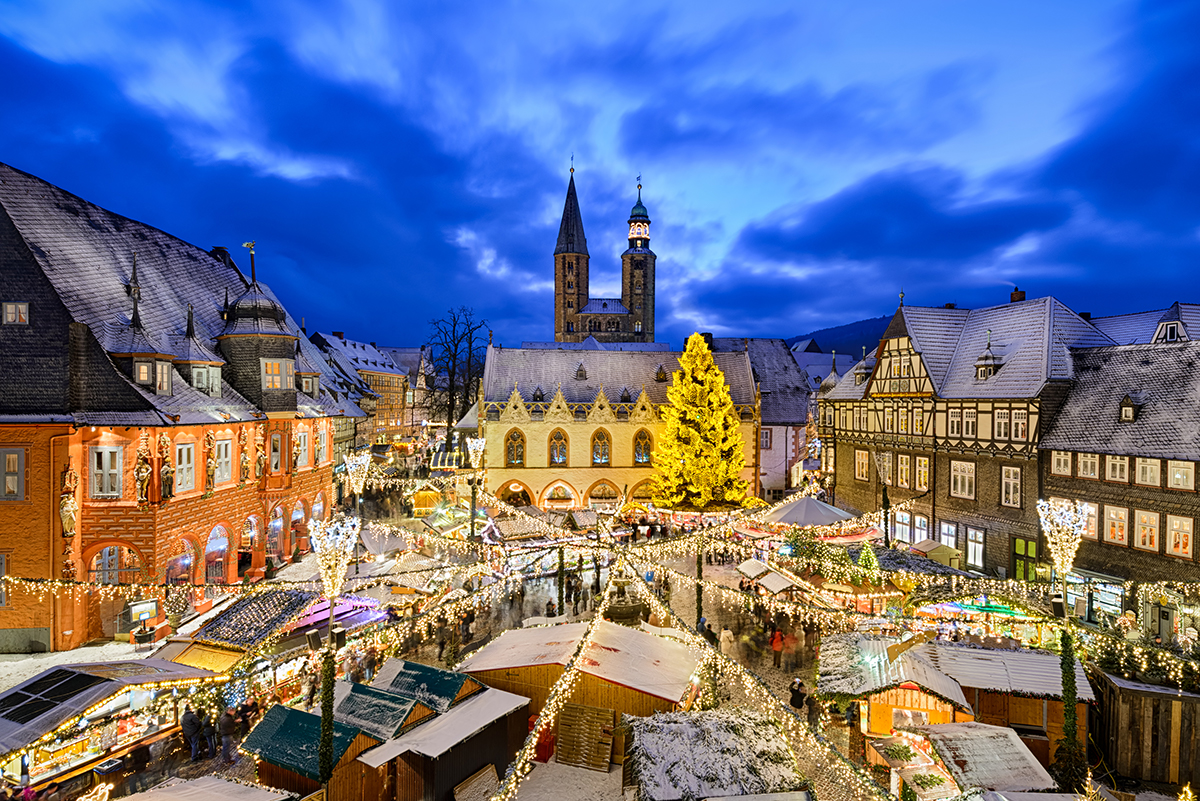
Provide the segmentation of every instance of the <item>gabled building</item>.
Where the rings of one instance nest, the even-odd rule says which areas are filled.
[[[4,470],[0,510],[0,574],[46,580],[85,578],[102,583],[229,583],[262,575],[268,563],[284,563],[304,544],[308,521],[327,515],[331,489],[331,420],[362,413],[352,402],[325,389],[330,375],[318,353],[267,286],[257,280],[251,250],[249,275],[239,269],[225,247],[203,250],[147,225],[115,214],[7,165],[0,165],[0,354],[0,465]],[[0,650],[65,649],[133,626],[125,598],[91,600],[10,590],[0,594]],[[160,607],[150,622],[164,618]]]
[[[430,369],[427,360],[426,345],[416,347],[381,347],[380,350],[391,359],[396,366],[405,372],[408,377],[408,385],[405,400],[407,416],[403,426],[406,436],[419,438],[423,435],[425,428],[432,420],[431,394],[433,381],[428,374]]]
[[[885,486],[892,505],[912,499],[912,507],[893,514],[893,536],[908,543],[932,537],[963,552],[963,567],[997,576],[1033,579],[1040,559],[1039,526],[1036,503],[1039,497],[1038,446],[1045,422],[1061,407],[1075,374],[1072,349],[1114,345],[1111,338],[1051,296],[1027,301],[1022,292],[1014,291],[1009,304],[976,310],[899,306],[873,356],[858,363],[840,380],[831,376],[818,393],[825,468],[834,474],[834,493],[838,504],[859,511],[880,509]]]
[[[588,351],[512,348],[489,344],[482,383],[478,423],[487,442],[485,454],[489,490],[513,504],[560,510],[588,508],[614,511],[620,496],[648,503],[655,441],[666,428],[660,416],[681,352]],[[723,373],[741,422],[746,467],[742,474],[756,494],[756,445],[760,420],[759,404],[749,357],[743,352],[712,354]]]
[[[406,369],[397,365],[390,356],[373,343],[362,342],[346,338],[344,332],[335,331],[330,334],[314,333],[311,339],[323,353],[330,364],[338,367],[342,372],[353,371],[367,388],[374,401],[369,407],[372,418],[365,433],[370,443],[388,443],[400,440],[409,431],[407,404],[409,392],[409,377]]]

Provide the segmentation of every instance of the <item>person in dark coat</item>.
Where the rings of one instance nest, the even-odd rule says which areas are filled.
[[[200,744],[200,739],[202,732],[202,725],[200,719],[188,704],[181,719],[181,732],[189,744],[191,752],[191,762],[197,762]]]
[[[821,705],[813,695],[809,695],[806,700],[808,724],[811,729],[815,732],[819,730],[821,711]]]
[[[199,715],[201,726],[201,736],[206,749],[206,754],[205,758],[215,758],[217,754],[216,741],[216,721],[214,712],[214,717],[210,717],[207,710],[201,709]]]
[[[805,709],[807,696],[804,683],[800,678],[795,678],[790,686],[790,705],[797,710],[801,710]]]
[[[218,725],[218,729],[222,742],[222,756],[224,764],[231,764],[233,761],[234,742],[239,726],[234,707],[230,706],[221,717]]]

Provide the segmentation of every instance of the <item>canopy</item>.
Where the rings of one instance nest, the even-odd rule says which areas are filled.
[[[763,518],[766,522],[805,526],[818,526],[829,525],[851,519],[855,516],[811,496],[805,496],[777,508]]]

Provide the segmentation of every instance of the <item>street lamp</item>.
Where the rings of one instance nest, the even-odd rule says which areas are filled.
[[[467,437],[466,442],[473,473],[471,480],[471,498],[470,535],[474,542],[476,531],[476,520],[477,492],[486,441],[485,437]]]
[[[891,474],[891,452],[876,450],[874,454],[878,474],[882,491],[882,509],[885,540],[885,547],[891,548],[890,531],[890,504],[885,477]]]
[[[318,561],[324,594],[330,605],[328,636],[322,668],[321,725],[321,737],[319,747],[319,768],[322,785],[328,782],[333,768],[333,685],[336,670],[335,653],[338,644],[334,634],[335,603],[341,592],[349,562],[358,540],[361,523],[359,518],[339,515],[327,522],[317,521],[311,539]],[[315,632],[317,643],[310,635],[310,645],[319,645],[319,636]]]

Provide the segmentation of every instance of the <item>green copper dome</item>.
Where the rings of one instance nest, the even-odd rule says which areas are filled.
[[[631,220],[635,218],[649,220],[648,212],[646,208],[642,203],[641,198],[641,186],[639,183],[638,190],[638,198],[637,202],[632,208],[630,216]]]

